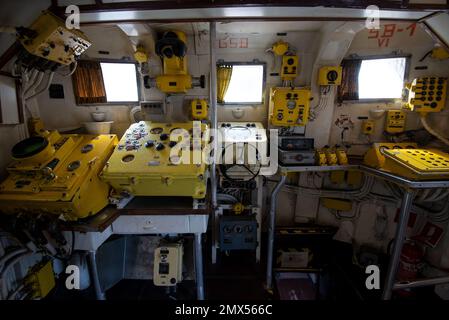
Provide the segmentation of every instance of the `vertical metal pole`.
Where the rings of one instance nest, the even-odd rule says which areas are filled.
[[[280,181],[276,185],[272,192],[270,202],[269,223],[268,234],[267,257],[266,283],[266,288],[271,290],[272,286],[272,278],[273,256],[274,244],[275,224],[276,208],[277,198],[278,194],[282,187],[285,183],[286,179],[286,175],[281,175]]]
[[[216,22],[210,22],[210,28],[210,88],[209,86],[210,94],[211,128],[215,134],[216,132],[218,119],[217,116],[217,78],[215,45],[216,43]],[[215,210],[217,206],[217,189],[216,166],[216,156],[218,153],[217,146],[218,148],[218,141],[217,136],[214,136],[213,143],[213,153],[214,157],[211,166],[211,170],[210,174],[211,178],[211,183],[212,201],[213,209]]]
[[[396,275],[399,263],[399,261],[403,245],[406,235],[406,231],[409,219],[411,207],[412,205],[414,194],[412,190],[407,189],[404,194],[402,200],[398,223],[397,224],[393,250],[392,254],[390,258],[389,264],[385,281],[384,289],[382,295],[382,300],[389,300],[391,299],[393,287],[396,279]]]
[[[89,251],[88,256],[89,265],[92,281],[94,287],[97,300],[106,300],[106,298],[104,292],[102,291],[99,279],[97,266],[96,257],[96,251]]]
[[[194,250],[195,252],[195,265],[196,277],[197,295],[197,299],[200,300],[204,300],[204,288],[203,267],[202,247],[201,238],[202,233],[196,233],[194,234],[195,240]]]

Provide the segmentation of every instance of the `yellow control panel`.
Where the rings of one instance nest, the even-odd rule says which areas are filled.
[[[288,55],[284,55],[283,57],[282,55],[281,75],[281,79],[284,80],[293,80],[297,77],[299,68],[299,60],[298,56]]]
[[[424,77],[420,78],[414,79],[412,83],[406,86],[409,92],[406,107],[413,111],[424,113],[431,112],[441,112],[445,106],[446,101],[447,83],[447,78],[439,77]]]
[[[64,65],[68,65],[75,61],[75,57],[79,56],[91,46],[91,42],[81,31],[74,29],[69,30],[65,26],[65,22],[50,12],[46,11],[28,28],[35,32],[34,36],[27,35],[19,33],[19,40],[25,49],[30,53],[39,57],[59,63]]]
[[[103,180],[109,183],[119,193],[123,192],[137,196],[189,196],[195,198],[204,198],[206,194],[206,164],[205,160],[207,148],[203,148],[209,141],[209,131],[207,126],[198,121],[183,123],[154,123],[147,121],[141,121],[130,126],[120,141],[105,167],[101,176]]]
[[[340,85],[342,80],[342,67],[340,66],[324,66],[326,67],[322,67],[319,69],[318,80],[318,85],[326,86],[329,85]]]
[[[406,112],[402,110],[388,110],[386,115],[385,126],[385,131],[389,133],[400,133],[405,131],[406,117]]]
[[[311,94],[310,89],[306,88],[274,87],[276,88],[271,88],[270,97],[270,123],[276,126],[305,126],[308,122]]]
[[[109,185],[101,181],[98,176],[118,141],[116,135],[61,135],[56,131],[46,132],[41,136],[33,136],[16,144],[12,150],[12,155],[15,160],[7,169],[9,176],[0,185],[0,211],[4,213],[22,213],[63,215],[66,220],[74,220],[92,215],[98,212],[108,204],[108,198],[110,189]]]
[[[381,151],[387,150],[410,149],[415,149],[418,147],[416,143],[407,142],[399,143],[386,143],[373,143],[372,147],[367,151],[364,157],[364,164],[374,168],[379,169],[383,167],[385,162],[385,157]]]
[[[438,150],[414,149],[386,149],[383,153],[385,157],[385,162],[382,168],[383,170],[414,180],[436,180],[449,179],[449,154],[443,152]]]

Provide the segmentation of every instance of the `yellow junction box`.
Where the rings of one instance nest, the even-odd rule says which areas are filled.
[[[193,99],[191,103],[191,113],[192,119],[199,120],[203,120],[207,119],[208,115],[208,105],[206,100],[204,99]]]
[[[204,198],[206,194],[206,186],[207,180],[205,159],[208,148],[204,147],[209,141],[209,133],[207,125],[202,124],[198,121],[183,123],[154,123],[147,121],[141,121],[130,126],[122,138],[101,174],[102,179],[110,184],[119,193],[125,192],[137,196],[190,196],[194,198]],[[193,152],[192,148],[200,150]]]
[[[388,110],[387,113],[385,123],[385,131],[389,133],[400,133],[404,131],[405,129],[406,119],[406,115],[405,111],[401,110]]]
[[[311,94],[310,89],[306,88],[274,87],[276,88],[271,88],[269,108],[270,112],[270,123],[276,126],[305,126],[308,122]]]
[[[26,50],[32,54],[64,65],[68,65],[75,61],[75,57],[80,55],[91,46],[90,40],[80,31],[75,29],[69,30],[65,27],[65,22],[50,12],[46,11],[36,19],[29,28],[36,32],[36,38],[19,37],[19,40]]]
[[[326,67],[322,67],[319,69],[318,80],[318,85],[326,86],[329,85],[341,85],[342,77],[342,67],[340,66],[324,66]]]
[[[48,261],[39,263],[31,268],[25,279],[25,283],[31,287],[33,291],[33,298],[42,298],[46,297],[51,290],[55,287],[55,280],[53,268],[51,259]]]
[[[281,77],[282,80],[293,80],[297,77],[299,68],[299,60],[298,56],[294,55],[286,55],[282,56]]]
[[[92,135],[60,134],[56,131],[45,131],[42,136],[34,136],[18,143],[12,150],[13,157],[16,161],[7,168],[9,175],[0,185],[0,211],[4,213],[19,213],[30,212],[34,214],[48,214],[62,215],[68,220],[74,220],[95,214],[107,205],[110,187],[100,180],[98,176],[118,141],[116,135]]]

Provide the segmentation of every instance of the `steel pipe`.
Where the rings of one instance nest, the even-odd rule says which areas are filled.
[[[203,266],[202,246],[201,239],[201,233],[196,233],[194,234],[195,238],[195,243],[194,247],[195,255],[195,266],[196,278],[197,298],[199,300],[204,300],[204,287]]]
[[[396,277],[396,274],[398,269],[400,257],[404,241],[406,236],[406,232],[409,218],[412,204],[414,196],[414,192],[408,189],[404,194],[402,200],[398,223],[397,222],[396,233],[392,255],[391,255],[388,267],[387,272],[384,288],[382,295],[382,300],[390,300],[391,298],[392,292]]]
[[[269,222],[268,234],[267,257],[266,282],[266,288],[271,290],[272,286],[272,277],[273,257],[275,228],[276,206],[277,201],[277,197],[281,189],[286,182],[287,176],[282,174],[279,181],[274,188],[271,195],[270,203]]]

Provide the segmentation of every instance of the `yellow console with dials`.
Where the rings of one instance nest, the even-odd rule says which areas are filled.
[[[309,111],[311,96],[311,89],[305,88],[277,87],[275,88],[271,88],[270,97],[270,123],[276,126],[303,126],[307,124],[309,115]]]
[[[0,185],[0,211],[4,213],[22,213],[63,215],[66,220],[77,220],[97,213],[107,205],[110,188],[108,184],[100,180],[98,176],[118,141],[116,135],[90,135],[60,134],[56,131],[42,131],[41,135],[33,136],[18,143],[12,148],[12,155],[15,160],[7,169],[9,176]]]
[[[209,140],[208,126],[198,121],[183,123],[154,123],[147,121],[141,121],[130,126],[119,143],[104,169],[101,176],[107,182],[119,193],[123,192],[136,196],[189,196],[195,198],[204,198],[206,194],[206,186],[207,180],[206,173],[205,150],[204,146]]]

